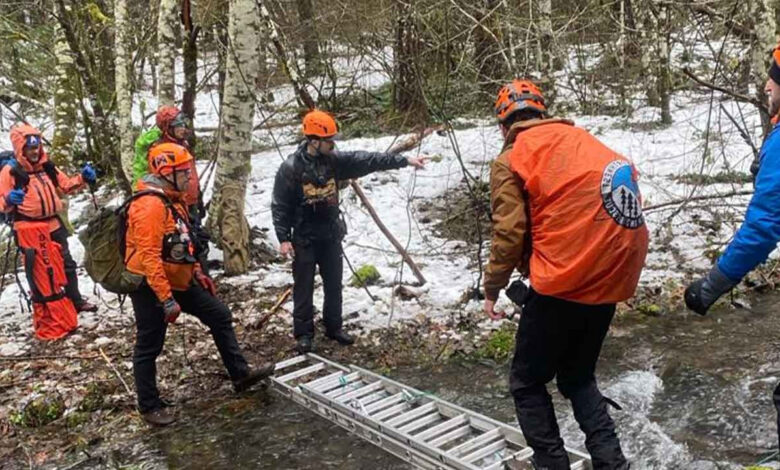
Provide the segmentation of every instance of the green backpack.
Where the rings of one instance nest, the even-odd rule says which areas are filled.
[[[158,127],[155,126],[141,133],[134,143],[134,156],[132,164],[133,179],[132,182],[133,186],[140,179],[148,173],[148,151],[150,147],[162,137],[162,132]]]
[[[126,269],[125,260],[127,220],[127,213],[131,202],[140,197],[147,195],[154,195],[162,199],[168,209],[172,210],[171,202],[167,196],[159,191],[149,190],[143,190],[134,194],[127,199],[118,207],[105,207],[89,221],[87,227],[79,233],[79,238],[85,249],[84,267],[91,278],[108,291],[118,294],[126,294],[136,291],[145,277],[131,272]]]

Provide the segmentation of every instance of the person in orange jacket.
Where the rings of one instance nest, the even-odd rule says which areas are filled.
[[[529,80],[515,80],[500,89],[495,107],[505,146],[491,168],[491,210],[493,233],[490,256],[484,279],[485,313],[496,321],[504,316],[495,310],[495,301],[515,269],[530,276],[530,289],[512,299],[522,307],[510,377],[510,389],[514,399],[518,421],[528,444],[534,449],[534,468],[554,470],[569,469],[569,459],[560,435],[553,404],[545,385],[556,377],[559,392],[571,401],[574,415],[586,437],[586,447],[591,455],[594,469],[624,470],[629,468],[606,405],[612,402],[601,394],[595,380],[596,363],[618,301],[626,300],[634,294],[647,251],[648,233],[642,213],[637,173],[630,161],[603,145],[586,131],[575,127],[571,121],[549,118],[541,91]]]
[[[236,391],[241,392],[270,375],[274,369],[274,364],[268,364],[258,369],[250,369],[240,350],[232,324],[232,312],[217,298],[215,284],[202,270],[196,259],[184,194],[192,176],[191,167],[193,157],[185,147],[172,143],[163,143],[150,150],[150,173],[138,182],[138,190],[145,192],[130,203],[127,218],[125,262],[128,271],[144,276],[144,281],[137,291],[129,294],[135,314],[137,333],[133,359],[133,366],[139,409],[146,421],[155,425],[168,425],[174,421],[174,416],[160,398],[156,383],[156,359],[162,350],[168,325],[175,322],[182,311],[193,315],[208,327]]]
[[[69,233],[57,214],[65,208],[59,195],[73,193],[96,182],[96,173],[90,165],[86,164],[79,175],[69,176],[60,171],[49,159],[44,149],[40,131],[28,124],[21,124],[13,127],[10,132],[10,139],[13,146],[16,162],[5,166],[0,171],[0,211],[12,215],[14,221],[48,221],[51,239],[61,246],[67,280],[66,295],[70,298],[78,312],[95,312],[98,306],[87,301],[80,293],[76,271],[77,265],[70,252],[68,242]],[[27,174],[26,185],[21,185],[18,174]]]

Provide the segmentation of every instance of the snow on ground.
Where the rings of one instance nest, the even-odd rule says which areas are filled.
[[[382,275],[382,283],[369,288],[377,299],[374,303],[363,289],[348,286],[351,274],[345,262],[344,312],[346,323],[375,328],[422,315],[440,317],[459,312],[481,315],[479,302],[461,303],[462,294],[475,285],[478,275],[473,259],[475,248],[436,237],[431,224],[420,223],[415,211],[418,203],[457,188],[463,177],[453,144],[448,137],[434,134],[424,140],[420,148],[406,154],[440,155],[441,161],[431,162],[423,172],[409,168],[371,175],[359,182],[389,230],[407,247],[428,281],[419,299],[403,302],[390,295],[397,281],[414,282],[414,277],[349,188],[342,192],[342,205],[349,231],[344,241],[344,253],[355,268],[372,263]],[[568,116],[613,149],[634,160],[642,176],[640,183],[646,207],[695,196],[750,189],[750,185],[724,183],[698,187],[678,181],[675,177],[686,173],[714,175],[724,171],[747,172],[753,154],[720,107],[744,121],[757,147],[761,141],[758,114],[749,107],[704,94],[682,92],[675,95],[672,105],[674,124],[666,128],[655,124],[660,120],[658,108],[638,108],[630,118],[606,116]],[[738,226],[747,198],[733,197],[719,203],[732,218],[710,213],[717,204],[693,201],[677,213],[676,205],[646,212],[651,235],[651,250],[641,282],[646,287],[684,279],[684,268],[705,269],[711,263],[702,252],[717,242],[726,242]],[[260,152],[252,156],[252,171],[246,198],[246,212],[250,225],[266,230],[270,242],[276,246],[270,211],[273,178],[281,161],[295,149],[297,124],[279,128],[255,130],[254,140],[266,146],[277,141],[281,147]],[[455,141],[469,173],[487,182],[490,162],[498,154],[502,141],[494,120],[487,118],[472,122],[471,127],[453,132]],[[30,315],[20,307],[18,286],[9,284],[0,295],[0,354],[19,354],[28,349],[32,341]],[[264,289],[277,289],[292,283],[290,263],[269,265],[241,277],[220,280],[238,285],[252,283]],[[389,79],[378,64],[344,58],[340,64],[346,77],[355,77],[360,86],[378,86]],[[112,323],[132,324],[132,314],[118,312],[113,294],[99,296],[106,301],[97,314],[81,315],[81,325],[101,329]],[[292,87],[282,86],[274,89],[274,116],[256,112],[255,126],[269,118],[277,123],[294,118]],[[214,129],[218,124],[218,98],[215,90],[198,94],[196,126]],[[338,142],[341,150],[386,151],[399,135],[376,138],[364,138]],[[149,90],[137,93],[132,117],[135,125],[151,125],[154,118],[142,119],[156,108],[156,97]],[[70,219],[79,220],[92,202],[84,195],[71,199]],[[80,278],[82,292],[90,296],[95,286],[82,270]],[[75,258],[80,261],[84,250],[74,235],[70,241]],[[0,116],[3,133],[14,119],[6,113]],[[315,292],[315,305],[321,305],[322,291]],[[222,254],[214,248],[211,257],[219,259]],[[2,139],[0,147],[10,147],[10,143]],[[209,61],[199,71],[207,74]],[[567,92],[563,89],[559,99],[566,99]],[[289,313],[291,301],[283,306]],[[208,162],[201,161],[202,172]]]

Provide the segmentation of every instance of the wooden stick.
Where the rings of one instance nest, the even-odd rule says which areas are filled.
[[[680,200],[676,200],[668,202],[650,206],[643,208],[643,211],[650,211],[687,202],[694,201],[717,199],[725,198],[733,196],[738,196],[751,195],[755,192],[752,190],[744,190],[742,191],[736,191],[724,194],[708,195],[697,196]]]
[[[407,265],[411,268],[415,276],[421,284],[425,284],[427,281],[413,260],[405,249],[384,224],[381,220],[360,186],[355,182],[351,180],[350,184],[353,190],[359,198],[364,206],[367,210],[378,227],[396,249],[402,256]]]
[[[100,353],[106,362],[116,375],[119,379],[123,385],[129,395],[132,395],[132,392],[122,376],[105,353],[102,348],[103,347],[98,347]]]
[[[292,288],[288,288],[282,295],[274,306],[259,320],[257,324],[256,329],[262,329],[263,327],[278,310],[284,302],[288,299],[292,292]]]

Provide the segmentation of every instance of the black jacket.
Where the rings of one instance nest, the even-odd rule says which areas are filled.
[[[338,186],[339,182],[362,177],[376,171],[401,168],[407,165],[407,158],[394,154],[358,151],[348,152],[338,152],[333,156],[325,156],[311,157],[306,151],[305,141],[298,148],[280,167],[276,174],[271,207],[274,225],[279,242],[339,239],[345,234],[339,223],[339,205]]]

